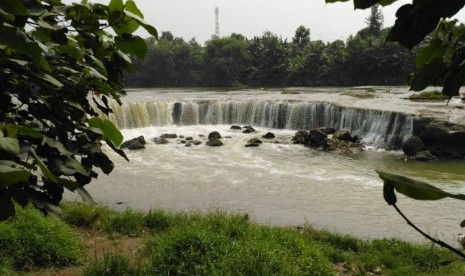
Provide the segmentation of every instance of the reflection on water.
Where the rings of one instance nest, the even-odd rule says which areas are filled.
[[[253,219],[262,223],[277,225],[292,225],[308,223],[340,232],[350,233],[365,238],[396,237],[411,240],[422,241],[421,237],[398,216],[394,209],[385,203],[382,196],[382,182],[375,173],[375,168],[398,172],[432,182],[449,191],[465,193],[463,182],[465,175],[464,162],[436,162],[426,163],[404,162],[398,152],[367,150],[360,154],[349,156],[336,153],[327,153],[289,143],[294,131],[259,128],[258,134],[245,134],[229,129],[230,125],[196,125],[183,127],[169,126],[123,130],[126,139],[142,135],[150,139],[163,133],[175,133],[205,141],[199,134],[208,135],[209,131],[217,130],[224,136],[232,137],[223,139],[224,147],[209,147],[204,145],[187,147],[173,139],[168,145],[155,145],[150,141],[145,150],[128,152],[129,163],[110,152],[110,158],[116,162],[116,170],[109,176],[102,175],[88,188],[97,200],[115,207],[117,202],[124,201],[123,208],[127,206],[146,210],[152,208],[165,208],[173,210],[205,210],[216,208],[249,213]],[[453,242],[461,231],[459,224],[465,216],[461,210],[463,203],[449,199],[433,202],[424,202],[412,200],[399,195],[399,207],[417,224],[433,235]],[[257,148],[244,148],[248,139],[262,135],[268,131],[274,132],[277,138],[263,144]]]

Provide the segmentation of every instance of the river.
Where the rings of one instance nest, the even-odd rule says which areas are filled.
[[[248,213],[253,220],[261,223],[280,226],[310,224],[323,228],[364,238],[395,237],[411,241],[425,241],[383,200],[382,183],[375,172],[376,168],[403,174],[430,182],[447,191],[465,193],[465,161],[441,161],[424,163],[405,161],[401,152],[379,138],[390,134],[392,139],[407,137],[412,128],[410,118],[424,108],[420,103],[413,104],[403,99],[410,93],[403,88],[380,88],[372,99],[359,99],[341,94],[341,89],[295,89],[291,91],[298,94],[283,94],[278,90],[209,91],[156,89],[131,91],[123,100],[126,110],[118,109],[112,119],[119,124],[126,140],[143,134],[148,141],[145,150],[127,151],[130,163],[108,150],[109,157],[115,162],[116,168],[109,176],[102,175],[87,188],[97,201],[119,209],[130,207],[145,210],[160,208],[179,211],[222,209],[227,211]],[[310,105],[316,101],[334,105],[371,111],[362,115],[348,112],[332,113],[332,120],[320,119],[320,124],[330,123],[357,128],[351,130],[361,136],[368,145],[363,152],[350,155],[334,152],[326,152],[292,144],[291,139],[296,130],[305,126],[295,127],[290,115],[298,104]],[[459,225],[465,217],[462,211],[463,202],[446,199],[438,201],[416,201],[398,194],[398,205],[411,220],[433,236],[455,243],[458,235],[463,232]],[[187,147],[177,138],[164,145],[157,145],[150,140],[164,133],[173,133],[203,141],[202,145]],[[268,102],[266,106],[287,105],[287,115],[273,115],[261,105],[249,104],[247,108],[239,109],[231,107],[251,100]],[[251,137],[259,137],[270,130],[277,137],[255,148],[243,147]],[[215,130],[221,133],[224,145],[220,147],[209,147],[204,144],[208,133]],[[229,128],[239,117],[242,124],[249,122],[257,129],[257,133],[245,134]],[[448,110],[441,104],[427,109],[446,114]],[[276,118],[284,118],[282,125],[272,125]],[[454,101],[451,108],[456,119],[462,115],[453,108]],[[147,111],[148,103],[159,111]],[[348,124],[348,114],[356,117]],[[398,112],[403,120],[393,118]],[[216,103],[217,109],[211,108],[212,103]],[[230,103],[226,109],[222,103]],[[250,113],[238,116],[238,112]],[[384,124],[383,120],[393,121]]]

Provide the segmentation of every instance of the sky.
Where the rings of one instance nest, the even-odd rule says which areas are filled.
[[[365,19],[369,14],[369,10],[354,10],[352,1],[341,3],[326,4],[324,0],[135,0],[139,8],[143,13],[146,21],[156,27],[159,32],[170,31],[176,36],[189,40],[195,37],[198,43],[202,43],[211,38],[215,31],[215,7],[219,7],[219,20],[220,36],[227,36],[233,33],[239,33],[249,38],[262,35],[264,31],[270,31],[285,39],[291,40],[297,28],[301,25],[311,29],[311,40],[333,41],[337,39],[345,40],[350,36],[366,26]],[[382,8],[385,27],[394,25],[395,20],[395,12],[400,6],[412,2],[407,0],[400,0],[389,6]],[[460,22],[465,22],[465,10],[455,16]],[[100,2],[107,3],[110,1],[100,0],[90,2]],[[71,0],[64,0],[65,3],[76,2]],[[149,36],[143,32],[138,32],[142,36]]]

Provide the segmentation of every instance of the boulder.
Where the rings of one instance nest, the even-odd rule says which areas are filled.
[[[210,140],[216,140],[221,138],[221,134],[217,131],[212,131],[214,132],[209,133],[208,138]]]
[[[241,132],[244,133],[248,134],[246,133],[252,133],[256,131],[252,126],[244,126],[243,128],[245,129]]]
[[[267,139],[271,139],[275,138],[275,134],[271,132],[267,132],[266,134],[262,136],[262,138]]]
[[[419,137],[415,136],[411,136],[403,142],[402,149],[405,155],[409,156],[410,157],[414,156],[419,152],[425,149],[425,147],[422,141]]]
[[[197,135],[202,138],[206,136],[202,134],[201,134]]]
[[[353,140],[349,131],[347,130],[340,130],[333,133],[333,138],[344,141],[348,141],[351,142]]]
[[[291,140],[294,144],[306,144],[308,133],[305,131],[301,131],[303,130],[296,132],[294,136]]]
[[[192,145],[192,143],[190,142],[188,142],[184,145],[187,147],[191,147]]]
[[[245,146],[246,147],[257,147],[261,144],[263,143],[260,139],[256,138],[253,138],[249,140]]]
[[[165,134],[160,135],[160,138],[171,139],[177,138],[177,136],[178,135],[174,134],[167,133]]]
[[[414,160],[421,161],[432,161],[437,159],[435,155],[432,154],[428,151],[419,151],[421,152],[417,152],[413,158]]]
[[[128,150],[133,150],[144,149],[145,147],[146,142],[144,136],[140,136],[135,138],[134,138],[124,142],[125,143],[122,143],[120,147],[121,149],[126,148],[130,149]]]
[[[186,144],[188,142],[185,140],[181,140],[180,143],[182,144]]]
[[[224,144],[218,139],[213,139],[208,141],[207,140],[206,145],[214,147],[222,146]]]
[[[162,137],[155,137],[153,140],[154,143],[157,144],[166,144],[170,142],[166,139],[167,138]]]
[[[308,144],[311,146],[319,147],[322,146],[326,138],[327,138],[327,134],[317,129],[313,129],[315,130],[310,130],[310,131],[307,138],[308,142],[307,144]]]
[[[248,143],[253,143],[262,144],[263,143],[260,139],[256,138],[253,138],[249,140]]]
[[[333,134],[337,131],[333,128],[329,127],[321,127],[316,129],[323,133],[329,135]]]
[[[230,129],[235,130],[240,130],[243,128],[237,125],[232,125]]]
[[[202,143],[202,142],[198,140],[192,140],[192,144],[197,145],[203,144]]]
[[[184,139],[188,141],[194,140],[193,139],[193,137],[191,136],[189,136]]]

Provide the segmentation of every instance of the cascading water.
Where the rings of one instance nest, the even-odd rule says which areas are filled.
[[[306,130],[321,127],[332,127],[336,129],[349,129],[352,134],[361,137],[365,143],[381,148],[399,149],[404,139],[412,134],[413,122],[413,116],[402,113],[365,109],[345,107],[325,102],[277,102],[253,99],[255,100],[214,100],[175,102],[162,101],[147,103],[129,103],[122,106],[115,104],[111,106],[114,112],[109,118],[120,128],[136,128],[152,126],[211,124],[244,124],[271,128],[284,129]]]

